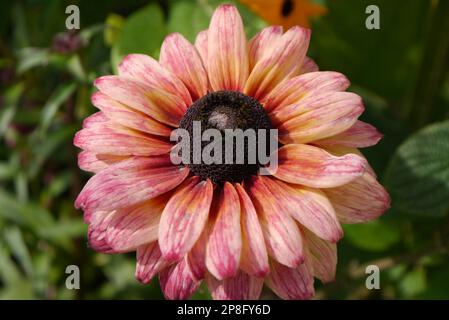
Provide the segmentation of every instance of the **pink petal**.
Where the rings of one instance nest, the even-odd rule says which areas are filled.
[[[213,186],[210,180],[199,182],[199,177],[192,177],[178,188],[167,204],[161,216],[159,232],[159,241],[164,258],[169,261],[177,261],[183,257],[193,246],[201,234],[203,230],[208,217],[213,195]]]
[[[266,279],[266,283],[271,290],[278,296],[283,299],[300,300],[313,298],[314,294],[314,287],[313,285],[314,281],[311,266],[306,262],[302,263],[298,268],[290,268],[271,260],[271,271]]]
[[[203,30],[197,34],[194,45],[198,52],[202,60],[203,64],[207,71],[208,50],[208,30]]]
[[[365,159],[354,154],[349,154],[339,157],[331,154],[320,148],[309,145],[301,144],[291,144],[280,148],[278,154],[278,165],[277,170],[273,170],[272,174],[279,179],[290,183],[299,184],[315,188],[329,188],[343,185],[355,179],[364,173],[367,163]]]
[[[282,36],[283,32],[282,26],[270,26],[263,29],[257,34],[249,41],[249,50],[248,48],[250,70],[252,70],[257,63],[265,56],[270,54],[273,48],[275,48],[275,44],[279,42]]]
[[[299,105],[291,105],[275,111],[270,114],[273,124],[278,125],[279,133],[279,139],[283,144],[292,143],[306,143],[330,137],[340,133],[348,129],[356,123],[358,117],[364,112],[364,107],[361,99],[358,95],[347,92],[328,92],[320,96],[311,96],[307,100],[301,101]]]
[[[180,98],[186,106],[190,106],[192,102],[189,92],[180,79],[179,79],[168,70],[161,66],[158,61],[147,55],[141,54],[130,54],[123,59],[118,68],[119,74],[122,77],[135,80],[150,87],[155,88]]]
[[[286,32],[279,40],[272,44],[273,48],[256,63],[249,76],[243,92],[260,100],[280,83],[285,80],[299,74],[301,66],[308,48],[310,37],[310,30],[297,27],[293,27]]]
[[[240,221],[240,205],[238,195],[234,187],[227,181],[223,187],[217,206],[215,223],[208,242],[206,254],[206,265],[211,274],[220,280],[227,278],[234,277],[238,270],[239,266],[242,243]]]
[[[375,127],[367,123],[360,121],[356,121],[354,125],[345,131],[331,137],[316,141],[313,143],[315,144],[324,146],[329,145],[338,145],[355,148],[362,148],[372,146],[378,143],[383,136]]]
[[[87,183],[79,195],[75,202],[75,206],[84,210],[112,210],[133,205],[148,200],[173,189],[183,181],[187,176],[189,172],[188,168],[182,168],[171,165],[168,155],[159,157],[143,158],[132,158],[109,167],[92,177]]]
[[[200,283],[193,275],[188,265],[186,257],[177,263],[165,269],[160,272],[159,279],[160,285],[166,299],[175,300],[184,300],[189,298],[197,289],[199,287]]]
[[[337,263],[337,248],[336,244],[321,239],[311,232],[303,229],[308,249],[310,262],[312,266],[314,276],[321,280],[324,283],[330,282],[335,280],[335,276]]]
[[[254,205],[257,211],[264,236],[267,249],[269,255],[284,265],[291,267],[297,267],[303,260],[303,247],[301,234],[296,223],[285,211],[277,199],[266,187],[263,183],[263,177],[255,177],[245,187],[249,192]]]
[[[160,57],[160,63],[178,77],[185,85],[188,89],[194,101],[207,94],[208,84],[207,73],[203,65],[202,60],[196,48],[181,35],[177,33],[173,33],[165,38],[161,48]]]
[[[124,160],[129,159],[129,157],[125,156],[104,155],[100,154],[96,154],[92,152],[87,151],[83,151],[78,154],[78,166],[83,170],[89,172],[97,173],[113,164],[120,162]]]
[[[344,223],[359,223],[374,220],[384,213],[390,206],[390,198],[387,192],[371,174],[367,172],[362,176],[345,185],[338,187],[324,190],[327,196],[332,203],[337,213],[339,220]]]
[[[171,130],[170,128],[157,121],[143,113],[139,112],[128,107],[100,92],[96,92],[92,97],[92,104],[103,112],[109,120],[130,128],[152,134],[163,136],[170,136]]]
[[[188,260],[189,266],[195,278],[199,279],[203,279],[207,270],[206,263],[206,250],[207,244],[210,234],[212,227],[210,222],[207,222],[200,236],[188,254]]]
[[[338,220],[334,209],[324,193],[319,190],[297,185],[283,183],[279,180],[266,177],[263,181],[271,193],[276,195],[279,201],[290,215],[307,228],[321,238],[329,241],[336,242],[343,236],[343,231]]]
[[[97,154],[105,154],[117,156],[140,156],[159,155],[169,153],[173,146],[170,142],[159,137],[143,134],[137,134],[129,129],[122,127],[116,126],[110,122],[106,122],[88,126],[77,132],[74,138],[74,145],[84,150]]]
[[[258,277],[263,277],[269,272],[268,257],[263,235],[256,210],[251,200],[245,190],[240,184],[236,184],[236,189],[239,195],[240,200],[241,212],[242,240],[242,251],[241,255],[240,268],[250,275]]]
[[[89,221],[88,234],[88,238],[89,246],[93,249],[98,252],[107,253],[113,253],[115,252],[106,239],[106,232],[112,218],[113,218],[115,211],[96,211],[98,212],[91,213],[89,217],[85,217],[85,221]]]
[[[280,114],[280,110],[287,107],[287,108],[296,109],[290,113],[293,115],[301,111],[303,112],[307,111],[307,106],[303,106],[308,100],[303,101],[305,98],[325,93],[326,92],[334,92],[346,90],[350,84],[346,77],[341,73],[329,71],[323,71],[319,72],[313,72],[300,75],[292,78],[282,83],[266,96],[261,102],[269,113],[277,109]],[[283,118],[275,113],[273,115],[278,117],[282,122],[290,118]]]
[[[304,74],[306,73],[319,71],[319,67],[318,66],[313,59],[310,58],[306,56],[304,60],[303,64],[300,69],[300,74]]]
[[[170,196],[165,194],[147,201],[145,203],[136,205],[131,207],[127,207],[117,210],[110,222],[109,226],[106,233],[106,240],[115,251],[125,252],[134,250],[143,245],[154,241],[158,239],[158,231],[160,216]]]
[[[212,275],[208,274],[206,278],[208,288],[212,296],[216,300],[255,300],[259,299],[263,286],[264,279],[251,276],[240,270],[235,277],[229,278],[221,281],[214,278]]]
[[[214,91],[225,90],[229,90],[242,91],[248,76],[248,58],[246,37],[242,21],[238,11],[233,5],[221,5],[215,11],[211,19],[208,34],[208,59],[207,63],[208,69],[208,73],[211,86]]]
[[[155,119],[163,123],[176,127],[187,109],[187,104],[179,97],[173,94],[160,89],[156,86],[152,86],[130,79],[118,76],[104,76],[96,79],[94,85],[102,92],[113,99],[131,108],[146,114]]]
[[[137,262],[135,275],[138,281],[144,284],[148,284],[152,279],[155,275],[168,266],[168,263],[162,258],[162,254],[157,241],[146,245],[141,246],[137,248]]]

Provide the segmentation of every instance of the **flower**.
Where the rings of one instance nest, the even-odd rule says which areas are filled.
[[[312,17],[318,17],[324,15],[327,11],[327,7],[314,3],[310,0],[238,0],[255,13],[271,24],[277,24],[287,28],[297,25],[304,27],[309,27],[309,19]]]
[[[136,278],[146,284],[157,274],[165,297],[171,299],[187,299],[204,279],[214,299],[258,299],[264,283],[283,299],[306,299],[314,296],[314,277],[326,282],[334,280],[337,261],[336,243],[343,235],[341,223],[358,223],[378,218],[389,206],[389,197],[358,148],[375,145],[382,135],[372,126],[357,119],[364,110],[361,97],[346,91],[350,83],[341,73],[321,71],[306,54],[310,37],[310,30],[295,26],[284,33],[281,26],[266,27],[247,43],[241,18],[235,6],[222,5],[214,13],[208,30],[199,33],[193,46],[177,32],[168,36],[162,45],[159,62],[143,54],[128,54],[118,67],[119,75],[100,77],[94,82],[99,91],[92,96],[92,102],[100,111],[84,120],[82,130],[76,134],[74,144],[84,150],[79,155],[79,167],[95,174],[87,183],[76,200],[75,206],[84,210],[90,247],[100,252],[109,253],[137,252]],[[243,164],[240,171],[232,164],[217,165],[201,163],[197,165],[174,164],[168,155],[175,145],[168,137],[178,127],[189,128],[195,119],[210,126],[247,124],[251,128],[277,128],[279,133],[278,168],[263,176],[247,164]]]

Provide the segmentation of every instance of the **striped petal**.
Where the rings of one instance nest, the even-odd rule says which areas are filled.
[[[337,263],[337,248],[336,244],[328,241],[323,240],[311,232],[304,229],[304,237],[306,241],[308,249],[310,262],[312,266],[314,276],[321,280],[324,283],[330,282],[335,280],[335,276]]]
[[[238,194],[232,184],[226,182],[223,187],[220,197],[217,204],[215,223],[208,242],[206,253],[206,265],[210,273],[220,280],[227,278],[234,277],[238,271],[242,244],[240,221],[240,206]]]
[[[272,260],[271,263],[270,273],[266,279],[266,283],[271,290],[278,296],[283,299],[296,300],[300,300],[309,299],[314,296],[314,285],[313,287],[314,280],[311,266],[305,262],[296,268],[289,268]]]
[[[137,261],[135,275],[137,280],[143,284],[147,284],[151,281],[153,277],[163,269],[169,265],[163,258],[157,241],[146,245],[141,246],[137,248]]]
[[[171,190],[181,183],[187,176],[190,171],[186,168],[177,167],[172,165],[168,156],[160,156],[162,157],[140,158],[133,158],[111,166],[92,177],[87,183],[75,201],[75,206],[84,210],[114,210],[122,207],[129,206],[148,200]]]
[[[88,172],[97,173],[102,170],[107,168],[109,166],[130,158],[126,156],[121,156],[98,154],[87,151],[83,151],[78,154],[78,164],[79,168],[83,170]]]
[[[318,66],[313,59],[310,58],[306,56],[304,60],[303,64],[300,69],[300,74],[304,74],[306,73],[319,71],[319,67]]]
[[[208,34],[208,58],[207,63],[209,80],[213,91],[228,90],[242,91],[248,76],[248,58],[246,37],[242,21],[237,9],[231,5],[221,5],[215,11],[211,19]]]
[[[328,188],[340,186],[350,182],[363,174],[365,170],[367,163],[365,159],[354,154],[349,154],[339,157],[331,154],[320,148],[309,145],[299,144],[292,144],[281,147],[278,153],[278,165],[277,170],[272,170],[272,174],[279,179],[290,183],[299,184],[315,188]]]
[[[138,134],[130,129],[118,126],[110,122],[105,122],[87,126],[76,133],[74,139],[74,145],[86,151],[97,154],[106,154],[116,156],[142,156],[159,155],[169,153],[173,146],[170,142],[159,137],[146,134]]]
[[[275,47],[275,44],[281,39],[283,32],[282,26],[270,26],[263,29],[257,34],[249,41],[249,60],[250,70],[252,70],[257,63],[266,55],[270,53]]]
[[[323,71],[319,72],[313,72],[304,74],[294,77],[289,80],[282,83],[266,96],[261,102],[264,106],[267,112],[271,112],[274,110],[281,110],[286,107],[304,109],[301,111],[306,111],[307,106],[302,106],[301,102],[308,97],[326,92],[334,92],[346,90],[350,84],[346,77],[341,73],[329,71]],[[287,120],[287,118],[280,118],[280,120]],[[295,110],[295,112],[300,112],[299,110]],[[276,112],[272,115],[276,116]]]
[[[329,241],[336,242],[343,236],[343,231],[338,220],[334,209],[324,193],[319,190],[291,184],[289,185],[278,180],[265,177],[264,182],[267,187],[277,198],[288,213],[305,227],[321,238]]]
[[[199,288],[200,282],[193,275],[190,269],[186,257],[177,263],[161,271],[159,275],[159,282],[162,290],[166,299],[175,300],[183,300],[187,299]]]
[[[250,275],[258,277],[263,277],[269,273],[268,257],[263,235],[256,210],[251,200],[243,187],[237,183],[236,188],[240,199],[241,213],[242,241],[242,251],[241,255],[240,268]]]
[[[181,35],[177,33],[174,33],[166,37],[162,45],[159,59],[162,66],[169,70],[181,80],[190,92],[193,101],[194,101],[207,94],[208,84],[207,73],[203,65],[202,60],[198,52],[192,44]]]
[[[359,223],[374,220],[384,213],[390,206],[390,199],[389,195],[379,182],[368,172],[362,176],[345,185],[335,188],[326,189],[324,191],[332,203],[337,213],[339,220],[343,223]]]
[[[256,63],[249,76],[244,91],[244,93],[260,100],[280,83],[285,80],[290,78],[298,74],[308,48],[310,37],[310,30],[297,27],[293,27],[286,32],[281,38],[273,44],[271,44],[274,48],[270,50]]]
[[[356,121],[354,125],[347,130],[331,137],[316,141],[314,141],[314,144],[322,146],[333,145],[338,145],[347,147],[358,148],[362,148],[372,146],[378,143],[383,136],[375,127],[367,123],[360,121]]]
[[[246,188],[250,193],[254,205],[258,213],[268,252],[269,255],[279,262],[290,267],[296,267],[303,262],[303,247],[301,234],[296,223],[285,211],[276,199],[276,196],[269,191],[263,183],[261,177],[254,177]]]
[[[103,76],[95,80],[94,85],[102,92],[108,96],[129,107],[139,111],[163,123],[176,127],[187,109],[187,104],[179,97],[169,92],[162,90],[156,86],[152,86],[130,79],[118,76]]]
[[[189,266],[196,279],[204,279],[207,269],[206,264],[206,250],[207,244],[210,234],[212,228],[212,224],[209,220],[205,226],[201,235],[192,248],[188,254],[188,260]]]
[[[208,30],[203,30],[197,34],[194,45],[198,52],[202,60],[203,64],[207,71],[208,50]]]
[[[170,128],[143,113],[139,112],[128,107],[100,92],[96,92],[92,97],[92,104],[103,112],[109,120],[130,128],[152,134],[163,136],[170,136],[171,130]]]
[[[208,288],[214,300],[255,300],[259,299],[262,290],[264,279],[251,276],[240,270],[236,275],[236,276],[222,281],[215,279],[212,275],[208,274],[206,280]]]
[[[153,242],[158,239],[158,231],[160,216],[168,199],[169,195],[164,194],[138,205],[121,209],[116,212],[111,220],[106,233],[106,240],[115,251],[125,252],[135,250],[142,245]]]
[[[208,217],[213,195],[213,187],[210,180],[199,182],[199,177],[192,177],[178,188],[167,204],[161,216],[159,232],[159,241],[164,258],[169,261],[177,261],[186,255],[186,254],[193,246],[201,234],[203,230]]]
[[[175,96],[182,100],[186,106],[190,106],[192,102],[190,95],[187,89],[180,79],[179,79],[168,70],[161,66],[158,61],[147,55],[141,54],[128,54],[122,61],[118,67],[118,71],[120,76],[128,79],[132,79],[148,86],[170,94]]]
[[[330,137],[340,133],[348,129],[355,124],[358,118],[364,111],[364,107],[361,99],[358,95],[347,92],[331,92],[318,97],[313,96],[297,105],[291,105],[271,113],[270,116],[274,125],[278,124],[279,134],[279,139],[283,144],[292,143],[306,143]]]
[[[115,211],[98,211],[93,213],[92,213],[90,218],[86,217],[85,216],[85,220],[89,220],[88,235],[88,242],[90,247],[94,250],[98,252],[107,253],[113,253],[115,252],[106,239],[106,232],[112,218],[113,218]]]

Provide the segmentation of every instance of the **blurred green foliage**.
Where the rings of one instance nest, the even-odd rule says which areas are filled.
[[[113,73],[118,62],[126,53],[139,52],[157,56],[162,41],[169,32],[180,32],[193,42],[196,33],[206,28],[218,0],[126,1],[63,1],[24,0],[0,2],[0,86],[0,299],[60,299],[163,298],[156,281],[144,287],[134,279],[135,254],[113,256],[95,253],[87,247],[86,230],[81,214],[73,208],[73,201],[89,176],[78,169],[72,140],[83,119],[94,112],[89,99],[93,91],[92,82],[98,76]],[[367,109],[362,118],[378,127],[386,136],[378,145],[363,151],[393,197],[392,209],[379,220],[367,224],[345,226],[346,237],[339,244],[339,262],[336,282],[324,286],[318,285],[317,298],[445,298],[449,298],[449,104],[449,50],[448,1],[329,0],[319,2],[327,5],[329,14],[313,22],[313,34],[309,55],[316,60],[322,70],[335,70],[346,74],[352,82],[351,90],[363,96]],[[72,39],[65,29],[65,7],[70,4],[78,4],[81,14],[81,30],[75,36],[80,42],[70,52],[58,53],[61,39]],[[364,265],[375,263],[381,267],[381,290],[366,290]],[[81,290],[68,290],[65,286],[65,267],[72,264],[81,267]],[[370,4],[378,5],[381,15],[381,30],[365,29],[365,8]],[[267,24],[239,4],[249,36]],[[193,298],[199,299],[210,298],[202,287]],[[268,290],[263,292],[263,298],[274,298]]]

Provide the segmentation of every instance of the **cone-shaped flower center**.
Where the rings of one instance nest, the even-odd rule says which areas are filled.
[[[269,118],[261,104],[253,98],[236,91],[219,91],[208,94],[195,102],[184,115],[180,123],[180,128],[186,129],[189,133],[190,139],[190,159],[189,168],[193,174],[205,179],[209,178],[216,183],[221,183],[225,181],[234,182],[240,182],[246,177],[256,173],[261,165],[259,159],[260,148],[264,148],[264,155],[268,153],[271,124]],[[194,148],[195,144],[202,147],[200,151]],[[200,156],[197,152],[201,152],[201,159],[196,161]]]

